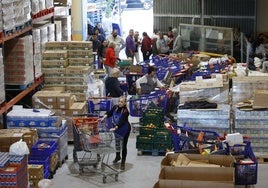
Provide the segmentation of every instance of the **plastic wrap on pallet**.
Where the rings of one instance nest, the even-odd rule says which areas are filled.
[[[31,4],[32,14],[36,14],[40,11],[39,4],[39,0],[31,0]]]
[[[268,134],[268,125],[267,127],[268,121],[268,110],[244,111],[237,108],[235,108],[234,111],[234,131],[249,136],[251,141],[251,146],[255,152],[259,155],[268,155],[267,146],[268,148],[268,138],[267,140]]]
[[[220,106],[219,104],[217,109],[204,109],[200,110],[196,109],[178,109],[177,114],[177,124],[179,125],[183,125],[185,124],[190,127],[197,128],[201,129],[202,128],[210,130],[213,130],[220,133],[229,132],[229,125],[230,123],[229,118],[230,110],[230,106],[226,104],[221,104]]]
[[[58,116],[51,116],[52,113],[51,110],[43,109],[33,110],[35,109],[28,109],[24,108],[21,106],[14,106],[12,110],[7,114],[7,126],[10,127],[52,127],[50,126],[58,127],[62,125],[62,118]]]
[[[254,94],[254,91],[258,89],[259,90],[268,90],[268,77],[266,76],[252,76],[248,77],[235,77],[231,80],[233,80],[232,93],[232,100],[234,105],[239,102],[241,102],[247,100],[252,99]]]
[[[192,101],[205,100],[219,104],[228,104],[229,102],[229,89],[223,90],[220,88],[207,88],[205,89],[199,89],[188,91],[183,91],[179,92],[179,94],[180,104],[184,104],[186,102]]]
[[[47,9],[53,8],[54,6],[54,0],[45,0],[46,8]]]

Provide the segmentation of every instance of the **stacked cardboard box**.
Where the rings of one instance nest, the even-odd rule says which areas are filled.
[[[42,70],[45,72],[45,86],[64,86],[66,91],[70,92],[76,96],[76,101],[85,101],[88,96],[88,75],[92,72],[93,68],[92,42],[74,41],[69,42],[65,41],[60,42],[46,42],[46,51],[43,52]]]
[[[27,36],[20,38],[16,38],[12,39],[5,43],[5,56],[4,54],[6,64],[5,67],[5,84],[14,85],[27,85],[33,83],[34,79],[33,57],[33,41],[32,36],[28,35]]]
[[[30,148],[37,142],[38,138],[37,131],[36,129],[28,128],[17,128],[13,129],[1,129],[0,132],[0,151],[3,152],[9,152],[10,145],[20,140],[21,139],[25,141],[28,147],[29,148]]]
[[[36,93],[33,95],[32,100],[33,107],[38,109],[43,107],[46,106],[56,111],[60,111],[62,116],[66,119],[66,123],[68,127],[68,141],[72,141],[73,136],[72,123],[72,119],[73,115],[80,114],[87,114],[87,105],[86,101],[82,102],[75,102],[75,96],[69,93],[64,93],[63,90],[46,90],[46,87],[45,90],[40,91]],[[66,132],[63,132],[61,136]],[[64,155],[59,155],[62,156]]]

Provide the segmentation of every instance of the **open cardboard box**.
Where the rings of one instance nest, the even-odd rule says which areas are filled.
[[[209,155],[193,154],[183,153],[184,157],[185,156],[192,161],[206,161],[210,164],[214,164],[226,167],[233,167],[235,160],[232,156],[228,155]],[[161,166],[171,166],[171,161],[177,159],[179,154],[182,154],[180,153],[175,153],[173,154],[169,154],[164,157],[161,162]]]
[[[176,160],[180,153],[176,153],[174,154],[169,154],[165,156],[161,162],[162,169],[159,175],[159,181],[155,184],[155,188],[159,187],[164,188],[164,187],[171,188],[177,188],[200,187],[227,187],[234,187],[234,176],[235,170],[233,166],[235,161],[235,160],[232,156],[222,155],[211,155],[189,154],[183,154],[192,161],[205,161],[210,164],[215,164],[221,167],[214,167],[216,166],[210,167],[205,165],[197,167],[195,166],[181,166],[175,167],[170,164],[172,160]],[[168,181],[172,179],[174,181]]]
[[[175,180],[161,179],[157,182],[156,182],[153,188],[191,188],[195,187],[202,188],[209,188],[207,187],[216,188],[234,188],[234,184],[230,183],[215,182],[207,181],[201,181],[183,180]]]

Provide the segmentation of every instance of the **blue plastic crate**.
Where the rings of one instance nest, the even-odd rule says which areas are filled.
[[[235,168],[235,184],[238,185],[252,185],[257,184],[257,180],[258,164],[257,162],[253,162],[255,163],[244,164],[240,163],[236,163],[234,164]]]
[[[48,141],[44,140],[40,140],[36,142],[37,143],[33,145],[31,151],[31,155],[34,156],[49,156],[55,152],[57,150],[58,144],[56,141]]]

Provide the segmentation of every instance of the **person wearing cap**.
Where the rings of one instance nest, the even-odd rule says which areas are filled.
[[[149,66],[148,71],[148,73],[136,80],[136,88],[137,94],[141,95],[145,94],[149,94],[157,88],[155,87],[160,87],[158,88],[162,89],[164,88],[164,84],[160,82],[158,78],[156,76],[156,67],[154,66]]]

